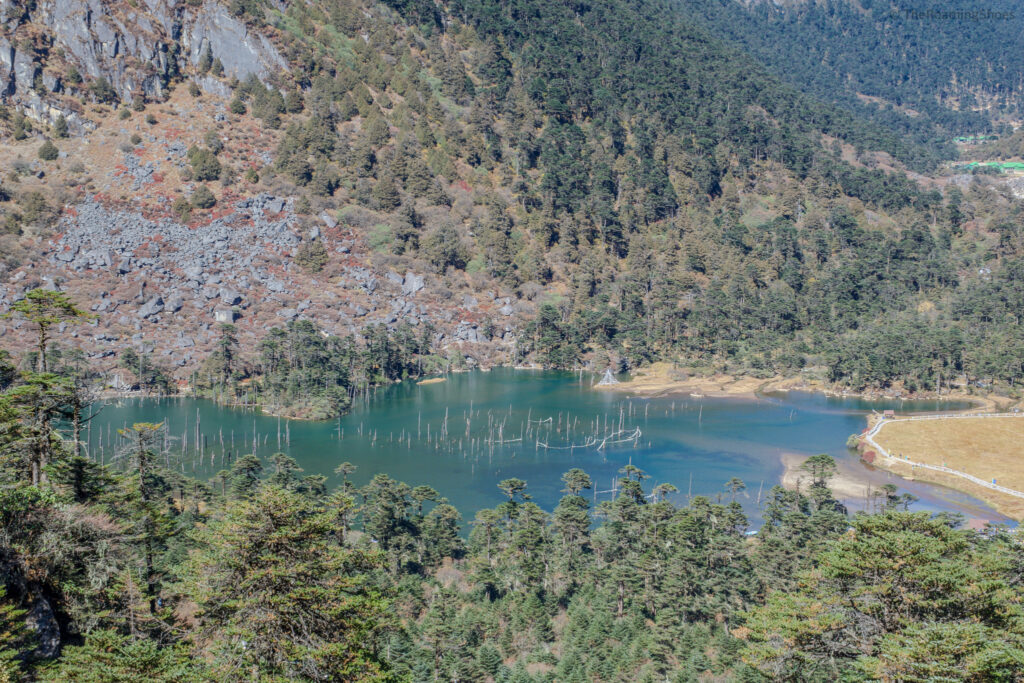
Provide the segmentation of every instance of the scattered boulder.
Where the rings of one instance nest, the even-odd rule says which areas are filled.
[[[31,606],[25,619],[26,626],[36,634],[38,644],[34,654],[39,657],[46,659],[52,659],[59,654],[61,645],[60,628],[51,605],[45,597],[38,595],[32,601]]]
[[[412,295],[424,288],[425,284],[425,280],[423,276],[414,274],[411,271],[407,272],[402,285],[402,291],[404,295]]]
[[[142,318],[148,318],[161,312],[164,310],[164,300],[158,295],[148,300],[140,309],[139,307],[138,315]]]
[[[174,294],[168,298],[168,299],[165,303],[165,311],[173,313],[180,311],[184,304],[184,298],[179,294]]]
[[[240,304],[242,301],[242,297],[240,293],[232,289],[222,288],[219,291],[220,301],[229,306],[234,306]]]
[[[320,219],[324,222],[328,229],[334,229],[337,225],[337,221],[329,212],[325,211],[320,214]]]
[[[217,323],[229,324],[234,322],[236,318],[236,314],[234,310],[225,308],[219,308],[214,310],[214,318]]]

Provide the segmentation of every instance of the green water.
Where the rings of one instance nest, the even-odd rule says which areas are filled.
[[[891,408],[903,411],[956,410],[967,405],[949,402],[869,401],[793,393],[750,400],[679,397],[646,400],[591,389],[592,376],[498,369],[450,376],[445,382],[422,385],[405,383],[380,390],[342,419],[323,423],[281,421],[253,412],[187,399],[144,400],[128,399],[108,403],[93,423],[89,437],[91,452],[109,459],[116,428],[140,421],[165,421],[169,428],[172,449],[180,450],[187,432],[187,451],[177,466],[203,477],[227,468],[235,457],[253,450],[254,433],[259,442],[256,453],[264,457],[280,450],[294,457],[308,474],[327,474],[331,487],[340,481],[332,471],[345,460],[359,466],[353,480],[360,485],[382,472],[413,485],[430,484],[471,519],[477,509],[494,506],[503,499],[495,484],[514,476],[528,481],[528,491],[544,509],[552,509],[561,495],[560,474],[573,467],[581,467],[595,479],[598,499],[607,499],[619,469],[630,462],[648,473],[647,487],[667,481],[680,489],[674,499],[684,504],[688,495],[718,496],[729,478],[741,477],[749,488],[740,498],[755,524],[759,517],[758,493],[780,482],[782,453],[830,453],[845,467],[880,484],[892,481],[921,499],[917,509],[962,511],[970,517],[1007,521],[983,503],[947,489],[903,480],[864,465],[844,447],[848,436],[864,429],[866,412]],[[204,441],[201,463],[195,436],[197,414]],[[864,501],[850,500],[851,508],[863,507]]]

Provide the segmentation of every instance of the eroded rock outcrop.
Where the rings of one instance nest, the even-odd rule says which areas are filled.
[[[102,77],[119,100],[130,101],[135,97],[162,98],[169,80],[180,74],[192,74],[207,50],[223,64],[225,76],[243,79],[253,74],[265,81],[274,72],[287,69],[287,64],[267,37],[252,29],[218,2],[209,0],[196,7],[182,0],[145,0],[133,6],[120,0],[40,0],[32,6],[20,0],[0,0],[0,100],[18,105],[30,117],[51,123],[63,114],[73,128],[86,125],[71,103],[61,96],[83,94]],[[224,84],[208,77],[196,79],[200,86],[224,95]],[[72,66],[79,78],[69,79]],[[93,97],[104,97],[103,93],[90,92]]]

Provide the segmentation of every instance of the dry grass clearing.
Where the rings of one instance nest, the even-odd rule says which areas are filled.
[[[1024,492],[1024,417],[986,418],[962,418],[890,422],[873,439],[893,456],[907,456],[913,461],[935,465],[944,465],[988,481],[995,479],[998,484]],[[1017,498],[975,485],[959,477],[941,475],[941,483],[966,491],[996,505],[1004,513],[1019,519],[1024,518],[1024,499]],[[941,474],[919,468],[913,472],[913,477],[936,482]],[[889,463],[876,460],[876,464],[888,467]]]

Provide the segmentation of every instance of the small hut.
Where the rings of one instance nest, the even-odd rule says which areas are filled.
[[[219,308],[214,311],[215,322],[220,323],[225,323],[229,324],[234,322],[236,318],[236,314],[233,309],[223,308]]]
[[[602,378],[598,384],[598,386],[603,386],[614,385],[619,383],[612,373],[610,366],[606,370]]]

